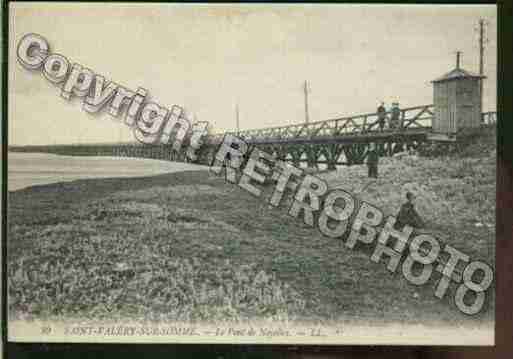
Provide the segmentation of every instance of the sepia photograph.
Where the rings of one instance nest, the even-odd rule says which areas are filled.
[[[10,2],[8,10],[7,97],[7,166],[6,241],[8,340],[13,342],[306,344],[313,345],[494,345],[497,129],[497,6],[489,5],[310,4]]]

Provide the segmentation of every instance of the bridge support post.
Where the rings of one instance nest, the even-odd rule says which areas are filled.
[[[327,169],[330,170],[336,170],[336,166],[338,161],[338,159],[342,151],[343,147],[339,145],[335,144],[329,144],[331,145],[326,145],[322,150],[322,152],[327,162]]]
[[[404,150],[404,144],[400,141],[396,142],[396,143],[394,147],[393,154],[401,152],[405,151]]]
[[[386,150],[385,143],[381,142],[377,143],[376,142],[376,146],[378,154],[381,157],[386,155]]]
[[[300,161],[301,155],[302,153],[295,148],[290,148],[289,151],[289,153],[292,158],[292,162],[294,166],[299,167],[300,167]]]
[[[365,144],[352,144],[354,145],[346,146],[345,149],[345,154],[347,159],[348,165],[359,164],[363,164],[366,156],[366,149],[367,145]]]
[[[388,142],[387,143],[387,154],[390,158],[393,154],[393,143],[394,142],[390,141]]]
[[[308,168],[313,169],[318,169],[317,157],[317,153],[318,154],[314,145],[308,145],[310,146],[306,146],[306,150],[307,162]]]

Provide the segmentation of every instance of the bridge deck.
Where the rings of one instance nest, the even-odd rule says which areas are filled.
[[[358,132],[345,134],[341,136],[305,136],[294,138],[274,138],[252,139],[247,140],[248,144],[261,145],[272,145],[295,144],[341,144],[362,143],[402,139],[424,139],[430,131],[431,127],[423,127],[421,128],[407,128],[401,131],[388,129],[383,131]]]
[[[401,109],[399,123],[403,125],[400,130],[390,129],[388,124],[382,132],[378,127],[377,114],[373,113],[322,121],[234,132],[226,132],[242,138],[248,143],[262,148],[273,153],[279,158],[292,161],[296,163],[306,161],[311,165],[326,163],[331,166],[342,163],[351,164],[362,163],[366,155],[369,143],[377,143],[381,155],[391,155],[406,148],[415,148],[421,143],[426,141],[431,131],[431,121],[434,116],[433,104]],[[10,146],[9,150],[21,152],[45,152],[66,155],[137,157],[151,158],[182,162],[187,160],[185,154],[176,152],[168,145],[143,145],[139,143],[118,143],[116,144],[78,144],[35,146]],[[225,133],[210,135],[203,149],[199,163],[210,163],[217,146],[223,139]],[[496,125],[496,112],[487,112],[482,114],[482,125]]]

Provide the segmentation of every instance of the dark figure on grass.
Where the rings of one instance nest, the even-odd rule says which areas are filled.
[[[378,167],[379,157],[376,146],[373,144],[371,144],[368,152],[367,155],[368,177],[371,178],[378,178]]]
[[[420,228],[424,227],[424,222],[415,209],[414,205],[415,197],[412,192],[407,192],[406,195],[407,200],[401,207],[399,212],[396,217],[396,221],[395,225],[396,229],[403,228],[406,224],[414,228]]]
[[[383,131],[385,126],[386,118],[386,109],[384,105],[384,102],[381,102],[381,105],[377,108],[378,124],[380,131]]]

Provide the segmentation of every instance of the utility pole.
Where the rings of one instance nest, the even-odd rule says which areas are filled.
[[[480,76],[484,76],[484,42],[485,42],[484,38],[485,26],[486,24],[484,19],[480,19],[479,22],[479,51],[480,55],[479,62],[479,74]],[[480,103],[481,111],[483,111],[483,80],[481,77],[480,82]]]
[[[309,123],[309,118],[308,101],[308,93],[309,89],[308,88],[308,84],[307,80],[305,80],[304,85],[304,93],[305,111],[305,123]]]
[[[456,51],[456,68],[459,69],[460,69],[460,62],[462,51]]]
[[[240,128],[239,115],[239,106],[237,102],[236,107],[236,125],[237,133],[240,132]]]
[[[480,55],[479,70],[479,74],[483,76],[484,70],[484,30],[485,24],[484,19],[480,19],[479,22],[479,45]]]

